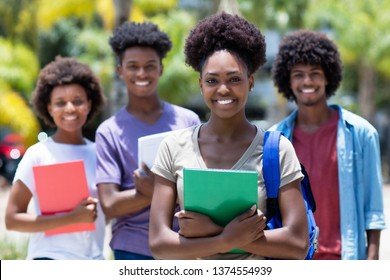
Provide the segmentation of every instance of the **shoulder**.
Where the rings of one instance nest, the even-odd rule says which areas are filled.
[[[297,110],[295,110],[292,112],[286,117],[270,127],[268,130],[273,131],[278,130],[276,131],[281,131],[285,133],[290,130],[293,129],[297,115]]]
[[[193,111],[189,109],[173,104],[166,102],[164,102],[167,107],[169,111],[174,112],[174,114],[178,117],[184,117],[188,119],[195,120],[199,120],[199,116]]]
[[[41,153],[45,150],[48,149],[48,146],[51,140],[50,139],[52,138],[49,138],[42,141],[36,143],[32,145],[27,149],[25,154],[24,156],[28,155],[37,154],[39,155]]]
[[[100,124],[97,129],[97,133],[102,133],[113,130],[117,127],[121,125],[119,124],[131,114],[128,114],[124,107],[120,109],[115,113],[115,114],[106,119],[101,123]]]
[[[166,138],[163,140],[165,140],[169,143],[177,142],[176,143],[186,142],[192,139],[193,135],[200,125],[196,125],[198,126],[194,126],[186,128],[170,131]]]
[[[333,105],[332,107],[337,109],[339,112],[340,120],[347,126],[353,127],[356,133],[357,132],[361,132],[373,134],[377,134],[377,130],[376,129],[369,121],[362,117],[348,110],[343,108],[340,106]]]
[[[94,151],[96,147],[95,141],[94,143],[92,140],[85,138],[84,137],[85,145],[86,149],[91,150],[93,150]]]

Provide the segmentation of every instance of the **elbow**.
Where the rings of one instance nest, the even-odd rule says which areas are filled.
[[[287,254],[286,259],[297,260],[304,260],[309,252],[310,242],[308,234],[304,234],[300,235],[290,238],[290,241],[289,250],[286,250]]]
[[[164,259],[164,250],[162,250],[160,245],[158,241],[156,241],[151,238],[150,237],[149,244],[150,249],[152,256],[156,259]]]
[[[309,237],[308,235],[305,235],[304,239],[303,237],[296,240],[294,248],[292,251],[293,254],[291,256],[292,259],[300,260],[304,260],[306,257],[308,253],[310,244]]]
[[[163,238],[160,238],[160,237],[153,234],[152,229],[149,234],[149,245],[152,256],[156,259],[168,259],[171,257],[167,256],[167,253],[170,251],[163,247],[165,247]]]
[[[115,212],[114,206],[111,204],[102,202],[102,199],[100,204],[103,212],[106,218],[106,220],[111,220],[111,219],[116,217]]]
[[[309,240],[308,238],[304,240],[297,245],[296,255],[296,259],[299,260],[304,260],[306,257],[308,253],[309,247]]]
[[[16,230],[17,228],[16,229],[16,224],[13,218],[8,215],[6,215],[5,218],[5,224],[6,230]]]

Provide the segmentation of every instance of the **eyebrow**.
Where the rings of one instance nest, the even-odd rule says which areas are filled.
[[[129,60],[124,62],[127,64],[138,64],[139,62],[140,61],[133,60]],[[148,64],[153,63],[154,63],[158,64],[159,62],[158,60],[152,59],[145,62]]]
[[[313,67],[308,70],[309,71],[322,70],[324,69],[320,66],[313,66]],[[305,71],[305,70],[297,68],[293,69],[292,68],[291,72],[301,72]]]
[[[239,71],[230,71],[225,74],[228,75],[240,74],[243,72]],[[205,75],[218,76],[220,75],[214,72],[206,72]]]

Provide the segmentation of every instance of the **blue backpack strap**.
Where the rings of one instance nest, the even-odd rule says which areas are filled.
[[[279,131],[266,131],[264,136],[263,153],[263,174],[267,195],[267,214],[268,218],[269,218],[275,215],[277,210],[278,204],[278,195],[280,183],[280,177],[279,154],[279,147],[280,137],[282,133]]]

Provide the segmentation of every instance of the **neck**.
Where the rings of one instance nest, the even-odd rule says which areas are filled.
[[[84,145],[85,143],[85,141],[83,135],[81,131],[73,133],[65,132],[57,130],[52,136],[52,139],[57,143],[65,144],[80,145]]]
[[[149,114],[163,109],[163,102],[161,102],[159,98],[156,96],[145,98],[134,97],[132,96],[129,100],[127,107],[127,109],[130,113],[134,115],[138,115]]]
[[[210,117],[210,118],[203,126],[203,130],[207,135],[214,136],[220,138],[230,139],[239,138],[245,138],[245,136],[250,135],[253,130],[255,129],[254,125],[250,123],[247,119],[238,120],[228,119],[223,119]]]
[[[164,103],[157,98],[132,98],[129,102],[127,109],[128,112],[143,122],[149,124],[153,124],[160,118],[163,113],[164,109]]]
[[[332,115],[333,109],[327,105],[320,107],[314,107],[316,106],[310,107],[309,106],[303,107],[298,109],[297,121],[297,125],[304,131],[309,132],[313,132],[319,128],[330,119]]]

